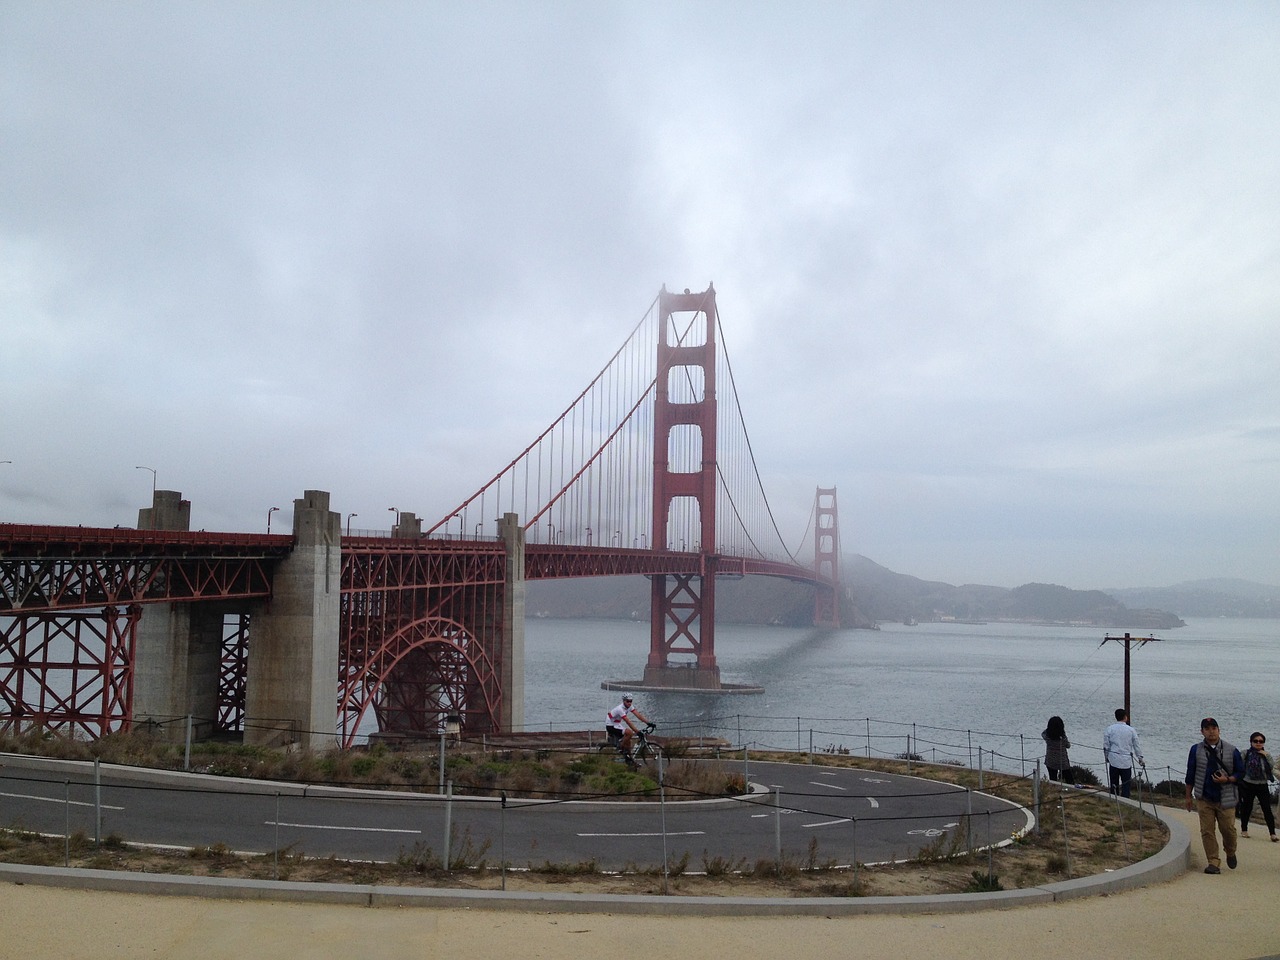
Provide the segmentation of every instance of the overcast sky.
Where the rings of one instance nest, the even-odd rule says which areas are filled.
[[[324,489],[358,527],[390,527],[389,505],[437,520],[505,464],[563,408],[624,339],[661,287],[702,289],[713,280],[748,427],[781,526],[803,532],[816,485],[838,487],[843,546],[900,572],[955,583],[1149,586],[1223,575],[1280,585],[1280,5],[1261,3],[393,3],[80,3],[0,1],[0,461],[0,521],[131,526],[157,483],[191,499],[194,528],[261,531],[270,505],[279,531],[305,489]]]

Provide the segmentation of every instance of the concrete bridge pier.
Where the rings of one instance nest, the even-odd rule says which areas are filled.
[[[294,549],[276,568],[272,599],[253,604],[247,657],[244,743],[268,745],[296,742],[304,750],[326,750],[337,744],[336,695],[338,680],[341,576],[341,515],[329,509],[329,492],[307,490],[301,499],[295,499],[293,522]]]
[[[193,732],[196,737],[209,736],[216,721],[223,625],[226,603],[165,603],[143,605],[135,636],[133,688],[133,727],[150,727],[167,738],[180,741],[186,735],[186,715],[193,717]],[[189,531],[191,505],[178,491],[156,490],[151,507],[139,509],[138,526],[139,530]]]

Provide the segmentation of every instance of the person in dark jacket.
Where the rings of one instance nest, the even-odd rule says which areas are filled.
[[[1042,733],[1042,738],[1046,744],[1045,765],[1050,781],[1065,781],[1070,764],[1068,752],[1071,745],[1066,735],[1064,722],[1060,716],[1051,716],[1048,721],[1046,729]]]
[[[1202,842],[1208,864],[1203,872],[1210,874],[1220,874],[1219,844],[1215,832],[1215,826],[1222,836],[1222,847],[1228,868],[1235,869],[1237,865],[1237,835],[1235,825],[1235,814],[1238,797],[1237,784],[1244,776],[1243,759],[1239,750],[1221,738],[1219,725],[1214,717],[1205,717],[1201,724],[1202,742],[1191,746],[1185,779],[1186,791],[1186,810],[1192,811],[1194,798],[1199,815]]]
[[[1238,811],[1241,825],[1240,837],[1247,838],[1254,800],[1258,802],[1272,842],[1280,841],[1276,834],[1275,819],[1271,806],[1269,783],[1275,779],[1273,762],[1265,748],[1266,737],[1261,732],[1255,731],[1250,736],[1250,747],[1243,755],[1244,777],[1238,784],[1240,799]]]

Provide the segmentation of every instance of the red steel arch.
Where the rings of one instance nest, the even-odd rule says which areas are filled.
[[[376,714],[379,731],[419,735],[442,730],[447,715],[458,714],[468,732],[494,731],[493,719],[500,715],[502,690],[492,653],[461,623],[438,617],[430,617],[410,622],[373,645],[361,648],[362,655],[352,656],[356,645],[349,646],[347,661],[340,677],[340,700],[343,716],[341,738],[343,747],[352,746],[371,708]]]

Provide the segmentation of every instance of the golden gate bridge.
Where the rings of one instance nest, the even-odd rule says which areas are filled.
[[[713,286],[702,291],[659,292],[623,344],[552,424],[486,483],[433,524],[399,511],[390,536],[346,535],[325,491],[307,491],[295,504],[293,533],[286,535],[191,532],[190,505],[175,491],[157,491],[135,530],[0,524],[0,731],[57,730],[88,738],[193,717],[201,733],[241,733],[247,742],[351,746],[372,723],[386,735],[432,735],[453,721],[468,735],[519,730],[523,722],[523,601],[528,580],[641,574],[651,581],[650,644],[642,684],[662,689],[724,690],[715,656],[715,587],[718,577],[777,576],[814,586],[814,625],[837,627],[840,621],[838,513],[834,488],[817,488],[809,526],[798,542],[812,545],[804,557],[787,547],[764,492],[721,330]]]

